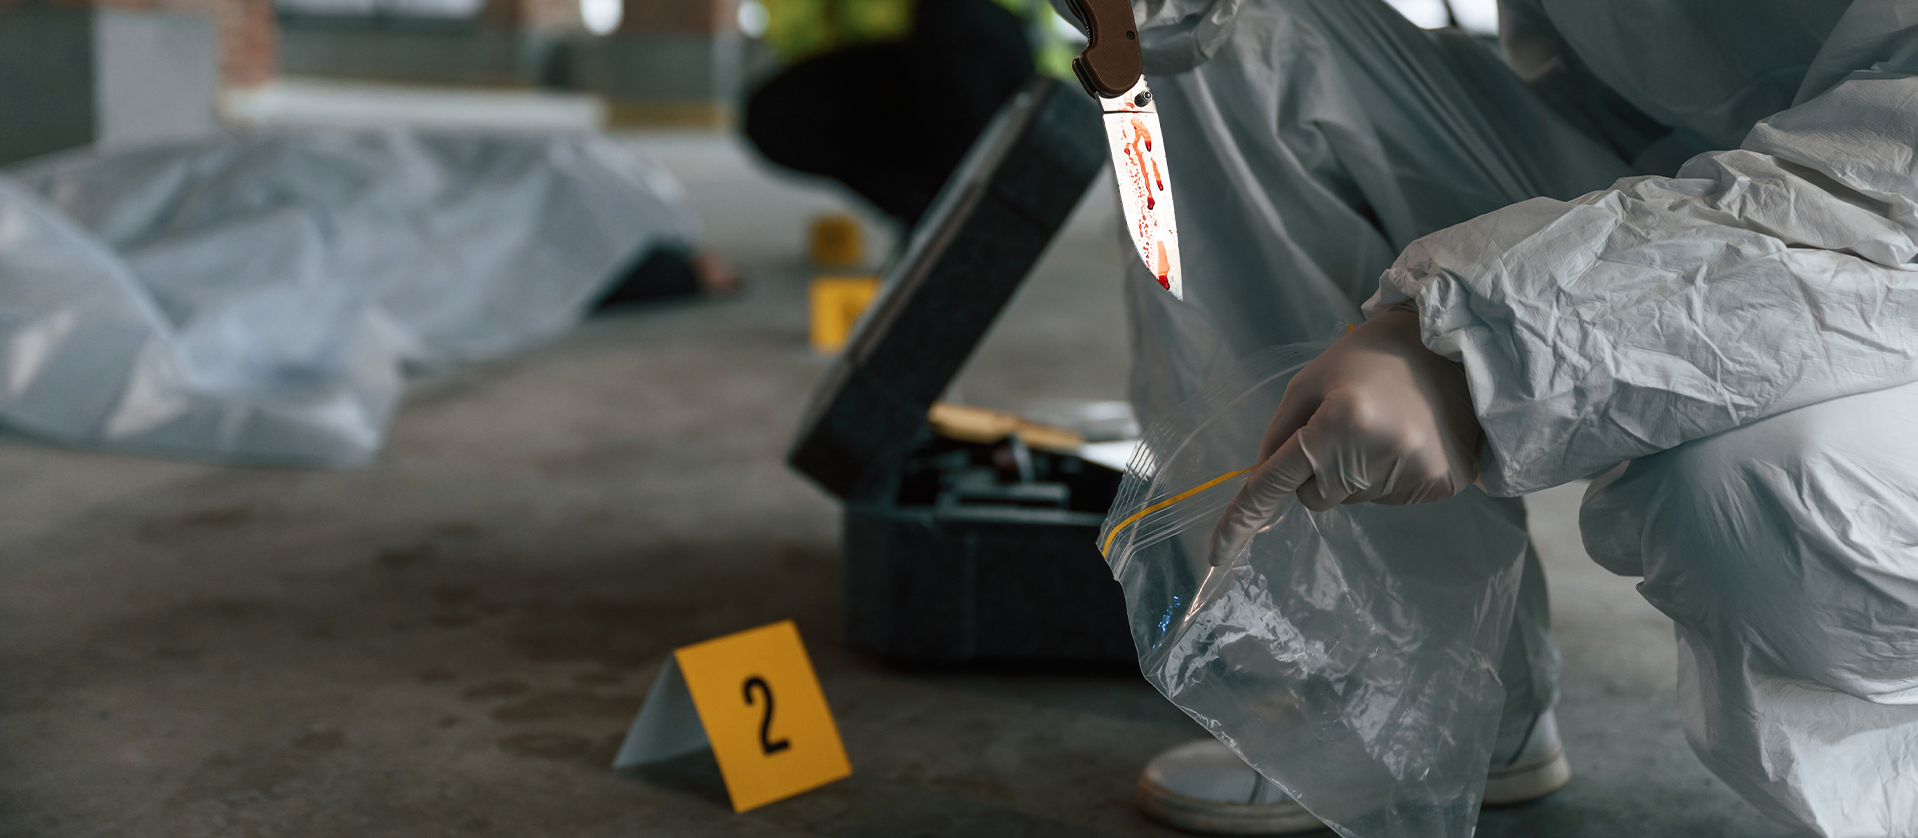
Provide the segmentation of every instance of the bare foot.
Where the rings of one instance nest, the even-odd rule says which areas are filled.
[[[729,296],[739,293],[741,286],[739,276],[729,264],[719,257],[709,252],[701,251],[693,256],[691,260],[699,290],[707,296]]]

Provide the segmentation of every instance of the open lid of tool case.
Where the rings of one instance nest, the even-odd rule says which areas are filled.
[[[1107,162],[1106,144],[1096,104],[1074,87],[1041,76],[1010,100],[981,134],[914,233],[903,255],[888,272],[881,294],[866,312],[845,350],[816,389],[788,458],[790,464],[842,499],[863,500],[892,495],[899,491],[898,465],[908,453],[931,442],[927,412],[955,376]]]

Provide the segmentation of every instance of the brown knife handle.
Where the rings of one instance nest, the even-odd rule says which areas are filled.
[[[1123,95],[1137,83],[1142,73],[1142,56],[1130,0],[1067,0],[1067,4],[1085,26],[1088,36],[1087,48],[1071,62],[1075,73],[1089,94],[1110,98]]]

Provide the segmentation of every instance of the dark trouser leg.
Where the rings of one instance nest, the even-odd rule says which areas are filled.
[[[916,223],[993,113],[1033,72],[1028,46],[1017,18],[989,0],[922,0],[918,7],[915,30],[907,42],[853,47],[810,59],[785,70],[752,93],[746,105],[744,133],[767,158],[787,168],[837,179],[885,212],[909,224]]]

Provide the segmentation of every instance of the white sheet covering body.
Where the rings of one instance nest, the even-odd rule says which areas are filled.
[[[403,387],[403,368],[497,357],[569,328],[616,272],[657,242],[695,240],[698,230],[676,183],[653,164],[596,136],[432,136],[390,131],[245,135],[191,145],[58,157],[0,176],[0,421],[21,430],[70,445],[199,458],[325,466],[363,465],[377,452]]]
[[[1724,439],[1777,440],[1751,431],[1772,418],[1849,402],[1918,379],[1918,300],[1911,267],[1918,216],[1918,4],[1888,0],[1672,0],[1509,0],[1501,20],[1509,66],[1460,36],[1415,31],[1380,4],[1363,0],[1142,0],[1134,3],[1181,208],[1189,306],[1174,306],[1136,271],[1128,285],[1136,325],[1134,400],[1143,423],[1170,416],[1220,370],[1266,346],[1318,338],[1370,293],[1369,310],[1417,299],[1428,346],[1465,364],[1486,438],[1484,486],[1507,496],[1598,473],[1626,459],[1671,456]],[[1918,710],[1910,681],[1918,558],[1898,521],[1918,517],[1918,471],[1860,463],[1858,449],[1820,445],[1817,421],[1793,446],[1742,443],[1714,450],[1815,465],[1822,490],[1798,495],[1733,480],[1675,481],[1663,491],[1695,491],[1702,530],[1769,533],[1755,541],[1667,546],[1592,544],[1592,553],[1620,572],[1647,573],[1646,595],[1681,626],[1681,710],[1695,751],[1725,781],[1761,808],[1829,836],[1918,836],[1918,788],[1907,761],[1918,748]],[[1520,603],[1511,638],[1534,648],[1503,659],[1508,718],[1553,696],[1544,609]],[[1703,585],[1660,596],[1662,582],[1686,577],[1693,563],[1801,589],[1772,592],[1802,607],[1751,611],[1766,599]],[[1608,515],[1649,514],[1652,492],[1602,491]],[[1240,752],[1275,780],[1305,770],[1282,752]],[[1823,521],[1824,553],[1763,520]],[[1834,670],[1820,638],[1852,638],[1861,648]],[[1811,637],[1799,652],[1766,648],[1767,638]],[[1816,559],[1832,582],[1790,571]]]

